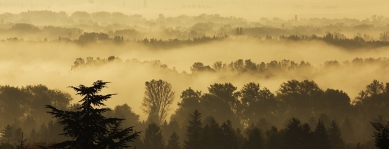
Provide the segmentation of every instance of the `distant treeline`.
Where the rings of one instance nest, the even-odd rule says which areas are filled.
[[[163,146],[174,143],[183,148],[189,149],[193,146],[202,146],[202,148],[217,148],[227,145],[219,142],[227,138],[230,147],[234,149],[244,149],[253,147],[275,149],[281,147],[296,149],[300,146],[317,146],[316,142],[320,142],[320,146],[332,146],[338,148],[349,148],[355,146],[363,146],[370,147],[374,146],[372,135],[374,130],[370,122],[385,124],[389,117],[389,83],[383,83],[375,80],[364,88],[352,103],[348,94],[341,90],[335,89],[322,89],[313,81],[306,80],[302,81],[291,80],[281,84],[279,89],[274,93],[254,82],[248,83],[238,90],[232,83],[216,83],[209,86],[207,92],[197,91],[189,87],[181,93],[177,108],[172,115],[168,123],[163,117],[154,119],[151,110],[147,121],[139,121],[139,115],[135,114],[128,104],[117,106],[110,112],[104,116],[122,118],[126,119],[122,127],[136,126],[136,130],[143,131],[143,139],[137,139],[133,144],[139,148],[154,148],[156,143]],[[1,115],[2,133],[2,145],[15,143],[20,137],[20,132],[24,132],[31,144],[39,144],[44,145],[69,139],[59,135],[62,131],[62,127],[46,113],[42,105],[56,105],[60,109],[74,110],[81,105],[72,105],[68,103],[72,100],[68,94],[57,90],[49,89],[43,85],[20,87],[5,86],[0,86]],[[167,89],[172,87],[166,82],[161,80],[146,82],[148,88],[151,83],[160,82],[166,84]],[[151,91],[164,92],[169,90],[150,90],[146,88],[145,98],[154,97],[147,94]],[[159,136],[155,138],[150,136]]]
[[[111,31],[107,33],[97,32],[84,32],[80,29],[74,28],[66,28],[50,26],[44,26],[43,28],[39,28],[30,24],[16,24],[8,29],[0,29],[0,33],[3,33],[3,36],[11,36],[4,40],[0,40],[0,42],[28,41],[43,42],[69,42],[83,45],[88,44],[94,44],[98,43],[103,44],[117,44],[133,42],[141,43],[155,49],[166,49],[202,43],[206,43],[210,41],[219,41],[222,39],[230,37],[230,35],[235,36],[241,36],[245,37],[247,33],[249,39],[258,39],[257,42],[266,42],[271,41],[276,42],[283,42],[288,41],[292,42],[297,41],[321,41],[326,43],[332,45],[346,49],[371,49],[388,46],[389,44],[389,31],[387,31],[380,33],[379,38],[375,40],[370,35],[357,35],[352,38],[348,38],[343,34],[337,32],[333,33],[328,33],[323,36],[311,35],[291,35],[287,36],[283,35],[279,36],[280,37],[269,34],[261,36],[246,32],[254,29],[238,27],[233,33],[227,34],[208,36],[193,30],[189,33],[174,31],[176,35],[171,38],[166,39],[164,38],[142,38],[143,36],[141,32],[133,29],[128,29]],[[171,32],[167,28],[165,32]]]
[[[389,19],[381,16],[373,16],[364,20],[360,20],[347,18],[341,19],[312,18],[292,20],[284,20],[277,18],[270,19],[266,18],[261,18],[259,22],[250,22],[242,18],[230,17],[224,17],[217,14],[204,14],[197,16],[188,16],[184,15],[173,17],[165,17],[162,13],[155,19],[148,20],[137,14],[127,15],[117,12],[99,12],[91,13],[80,11],[75,12],[69,15],[64,12],[40,11],[30,11],[17,14],[5,13],[0,15],[0,38],[4,39],[11,38],[15,38],[27,40],[57,40],[59,37],[74,40],[84,33],[98,32],[104,33],[112,37],[119,36],[123,36],[125,40],[152,38],[164,40],[173,39],[185,40],[190,38],[206,36],[231,36],[235,35],[254,36],[265,38],[266,36],[277,37],[292,35],[296,35],[300,37],[307,35],[314,35],[322,37],[329,33],[337,34],[342,33],[342,36],[352,39],[355,37],[360,37],[367,41],[388,41],[387,34],[389,29],[387,25],[389,21]],[[387,38],[381,38],[382,35]]]
[[[385,57],[380,58],[354,58],[354,60],[341,62],[335,60],[331,61],[327,61],[322,64],[315,66],[306,61],[297,62],[285,59],[279,61],[275,60],[268,62],[264,62],[256,63],[249,59],[245,60],[241,59],[228,63],[224,63],[221,61],[217,61],[211,65],[206,65],[201,62],[196,62],[190,67],[191,75],[195,75],[203,73],[214,74],[250,75],[251,77],[264,78],[268,78],[286,76],[300,77],[305,76],[315,76],[320,74],[331,73],[340,70],[361,70],[365,68],[372,68],[372,66],[383,72],[387,72],[389,64],[389,59]],[[140,61],[136,59],[131,59],[123,60],[119,57],[111,56],[107,58],[95,58],[91,57],[83,58],[77,58],[71,67],[71,69],[76,71],[80,69],[91,68],[93,69],[97,67],[111,64],[130,68],[134,66],[139,66],[139,65],[151,68],[157,70],[169,71],[178,75],[183,74],[172,68],[158,60],[150,61]],[[184,72],[184,74],[188,74],[190,72]]]

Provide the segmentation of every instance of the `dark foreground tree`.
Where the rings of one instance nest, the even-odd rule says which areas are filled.
[[[146,149],[163,149],[165,145],[165,142],[160,128],[157,124],[153,122],[154,123],[149,124],[145,131],[145,135],[143,139],[144,147]]]
[[[200,114],[198,110],[195,110],[193,114],[192,113],[191,118],[188,122],[188,126],[186,128],[186,132],[187,140],[184,141],[184,149],[201,149],[203,148],[202,143],[201,133],[203,129],[201,119],[201,112]]]
[[[380,149],[389,149],[389,122],[386,126],[380,123],[371,123],[373,127],[374,127],[376,131],[374,132],[375,142],[375,146]]]
[[[171,135],[167,145],[167,149],[181,149],[179,142],[179,137],[174,131]]]
[[[120,126],[124,119],[114,118],[107,118],[103,116],[104,112],[110,111],[110,108],[97,108],[106,106],[103,102],[109,99],[113,94],[102,95],[98,94],[109,82],[104,82],[100,80],[93,83],[93,86],[88,87],[80,84],[78,87],[70,86],[78,93],[76,94],[84,97],[80,100],[81,106],[75,111],[66,111],[60,110],[50,105],[45,106],[52,111],[49,112],[54,117],[58,119],[58,123],[64,126],[62,135],[70,138],[70,140],[54,144],[47,148],[76,149],[118,149],[131,147],[127,144],[137,138],[140,132],[134,132],[132,127],[122,129]],[[41,147],[46,149],[47,147]]]
[[[332,121],[328,130],[328,135],[329,139],[332,149],[345,149],[345,144],[343,140],[341,135],[341,131],[338,125],[335,121]]]

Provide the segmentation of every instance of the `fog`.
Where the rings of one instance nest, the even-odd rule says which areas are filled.
[[[351,61],[355,58],[379,58],[389,54],[387,48],[368,50],[349,51],[320,42],[288,42],[280,44],[266,43],[260,43],[244,37],[235,37],[203,44],[163,50],[151,49],[141,44],[131,43],[122,45],[106,44],[101,44],[82,46],[71,43],[43,42],[16,42],[0,43],[0,62],[1,66],[0,83],[15,86],[21,86],[41,84],[70,93],[75,102],[80,99],[73,90],[67,87],[82,84],[88,85],[97,80],[102,80],[112,82],[103,93],[118,93],[112,100],[106,102],[108,106],[113,107],[120,104],[127,103],[139,114],[143,113],[140,108],[144,93],[144,83],[153,79],[161,79],[171,83],[176,94],[173,108],[179,100],[182,91],[190,87],[196,90],[206,91],[210,84],[230,82],[239,88],[250,82],[260,83],[261,87],[267,87],[273,92],[277,91],[281,83],[293,79],[301,80],[306,79],[313,80],[323,89],[331,88],[344,90],[353,99],[365,86],[375,79],[386,82],[389,78],[385,73],[389,70],[380,63],[365,66],[327,69],[323,72],[313,75],[300,73],[285,75],[280,74],[273,77],[265,77],[254,74],[236,74],[229,72],[192,74],[190,68],[196,61],[212,66],[214,62],[221,61],[228,64],[239,59],[250,59],[256,63],[287,59],[297,62],[305,61],[320,69],[326,61],[331,61],[335,60],[341,63],[345,61]],[[81,68],[70,70],[76,58],[94,57],[105,58],[111,56],[119,57],[121,61],[105,65]],[[166,64],[169,69],[162,69],[138,63],[124,65],[125,61],[135,59],[140,62],[147,61],[159,60],[161,64]],[[141,114],[141,120],[147,117]]]

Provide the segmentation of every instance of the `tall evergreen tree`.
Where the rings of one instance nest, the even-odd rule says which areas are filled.
[[[375,140],[375,146],[380,149],[389,149],[389,123],[386,125],[384,125],[380,123],[371,123],[375,130],[374,134]]]
[[[76,94],[84,97],[80,100],[81,106],[75,111],[68,111],[60,110],[50,105],[45,106],[52,111],[49,112],[54,117],[58,119],[58,123],[64,126],[62,135],[70,138],[70,140],[51,145],[49,148],[53,148],[92,149],[117,149],[129,147],[128,143],[136,139],[140,132],[133,132],[133,127],[123,128],[119,127],[124,119],[114,118],[105,118],[102,114],[110,110],[109,108],[97,108],[105,106],[103,102],[109,99],[113,94],[102,95],[98,94],[109,82],[104,82],[100,80],[95,82],[89,87],[82,85],[77,86],[79,87],[70,86],[78,93]]]
[[[327,131],[324,125],[323,121],[319,120],[318,124],[316,126],[314,133],[313,132],[314,137],[314,141],[313,141],[315,145],[314,148],[319,149],[331,149],[331,147]]]
[[[352,124],[348,117],[346,117],[341,127],[341,134],[343,135],[343,139],[346,141],[353,141],[354,139],[354,129]]]
[[[221,125],[222,132],[221,145],[222,149],[238,149],[237,136],[234,129],[233,128],[231,122],[228,120]]]
[[[174,132],[173,132],[170,137],[167,145],[167,149],[181,149],[181,148],[179,144],[179,136]]]
[[[145,131],[145,135],[143,140],[144,144],[144,148],[147,149],[163,149],[165,144],[162,133],[160,128],[157,124],[153,122],[154,123],[149,124]]]
[[[220,149],[221,147],[222,131],[219,125],[214,118],[215,117],[207,117],[205,121],[205,125],[202,132],[202,144],[204,145],[203,148],[206,149]]]
[[[191,120],[188,121],[188,125],[186,128],[186,133],[187,139],[188,140],[184,141],[184,148],[187,149],[201,149],[203,148],[202,143],[201,133],[203,128],[202,129],[201,114],[198,110],[195,110],[193,114],[191,116]]]
[[[261,135],[260,129],[259,129],[256,127],[252,128],[254,129],[249,130],[248,135],[248,137],[245,142],[243,146],[243,149],[264,149],[264,141],[262,136]]]
[[[278,129],[274,126],[272,126],[271,129],[266,132],[267,140],[266,148],[269,149],[280,149],[284,147],[281,145],[285,144],[281,141],[283,141],[282,138],[283,137],[280,131],[278,131]]]
[[[312,132],[310,126],[306,123],[302,125],[299,119],[296,118],[292,118],[286,126],[285,130],[284,131],[284,148],[289,149],[295,149],[308,148],[312,148]]]
[[[335,121],[332,121],[328,130],[328,133],[329,139],[332,149],[345,149],[345,144],[343,140],[341,135],[341,131],[338,125]]]
[[[14,132],[13,127],[8,124],[8,125],[4,127],[1,133],[2,133],[1,138],[1,143],[4,144],[9,143],[7,144],[12,144],[12,143],[14,136]]]

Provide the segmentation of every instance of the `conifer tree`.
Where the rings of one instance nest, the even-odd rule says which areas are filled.
[[[13,140],[14,136],[14,132],[13,127],[8,124],[8,125],[4,127],[1,133],[2,133],[1,138],[1,143],[4,144],[11,144]]]
[[[187,139],[188,140],[184,141],[184,148],[187,149],[201,149],[203,148],[202,143],[201,133],[203,128],[202,129],[201,114],[198,110],[195,110],[193,114],[191,116],[191,120],[188,121],[188,125],[186,128],[186,133]]]
[[[302,137],[303,137],[303,132],[300,120],[296,118],[292,118],[286,126],[285,131],[285,139],[284,148],[287,149],[301,149],[304,143],[303,141],[304,141]]]
[[[205,125],[203,129],[202,134],[203,139],[202,140],[203,148],[206,149],[220,149],[221,147],[222,131],[219,125],[214,118],[215,117],[207,117],[206,122],[205,120]]]
[[[323,121],[319,120],[317,125],[313,134],[314,136],[314,141],[313,141],[315,145],[314,148],[319,149],[330,149],[331,147],[327,131],[324,125]]]
[[[237,137],[237,136],[234,129],[232,127],[231,121],[228,120],[221,125],[222,133],[222,138],[221,147],[224,149],[236,149],[238,148]]]
[[[267,140],[266,148],[269,149],[281,149],[283,144],[285,144],[281,141],[283,141],[283,137],[281,134],[275,126],[272,126],[271,129],[266,132]]]
[[[341,127],[341,132],[343,136],[343,139],[346,141],[353,141],[354,139],[354,129],[351,122],[348,117],[346,117]]]
[[[18,139],[18,144],[16,145],[16,149],[27,149],[26,144],[25,146],[25,141],[26,143],[27,139],[24,139],[24,135],[22,131],[20,135],[21,137],[19,141]]]
[[[375,146],[380,149],[389,149],[389,121],[387,125],[386,125],[379,123],[371,123],[371,124],[374,128],[375,129],[374,134],[375,142]]]
[[[173,132],[170,137],[167,145],[167,149],[181,149],[180,145],[179,144],[179,136],[175,133],[177,132]]]
[[[161,149],[164,147],[165,143],[160,127],[155,123],[154,122],[150,124],[149,124],[145,131],[145,135],[143,140],[144,144],[144,148],[147,149]]]
[[[80,100],[81,106],[75,111],[68,111],[60,110],[48,104],[46,108],[50,109],[49,113],[54,117],[58,119],[58,123],[63,126],[63,133],[61,134],[69,138],[70,140],[54,144],[47,148],[56,148],[87,149],[118,149],[130,147],[128,143],[136,139],[140,132],[134,132],[132,127],[122,129],[120,126],[124,119],[114,118],[107,118],[103,116],[103,113],[111,110],[108,108],[104,108],[105,104],[103,102],[110,98],[115,94],[100,95],[99,92],[110,82],[104,82],[100,80],[95,82],[89,87],[82,85],[77,86],[79,87],[69,86],[73,89],[83,98]]]
[[[248,140],[247,138],[243,146],[243,149],[264,149],[264,141],[261,135],[260,131],[261,130],[256,127],[254,127],[254,128],[250,130],[248,136]]]
[[[341,135],[341,131],[338,125],[335,121],[332,121],[328,130],[328,133],[329,139],[332,149],[345,149],[345,144],[343,140]]]

